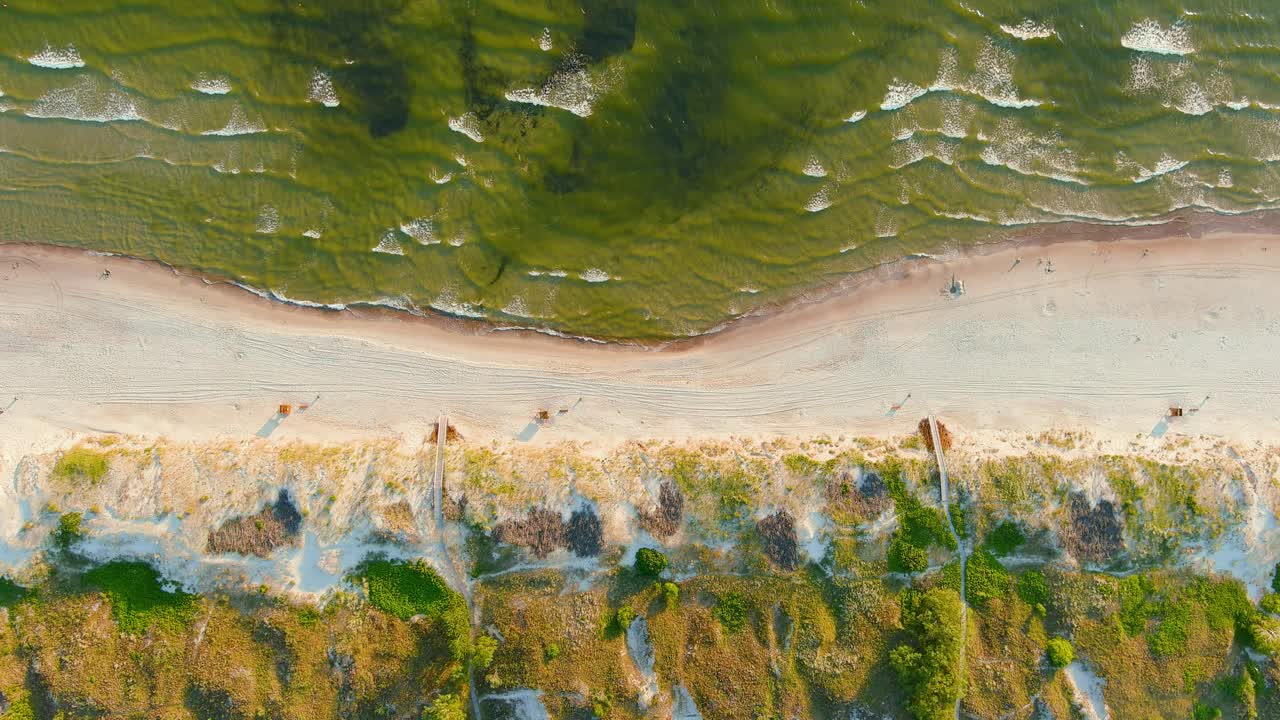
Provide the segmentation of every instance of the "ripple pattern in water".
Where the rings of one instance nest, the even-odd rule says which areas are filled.
[[[1025,225],[1071,220],[1143,224],[1185,207],[1235,214],[1275,206],[1280,195],[1280,24],[1274,4],[1260,0],[1103,4],[1003,0],[930,3],[830,0],[653,0],[368,0],[209,0],[201,3],[8,0],[0,43],[0,222],[5,240],[67,244],[154,258],[235,279],[282,297],[324,304],[370,301],[592,336],[656,339],[693,334],[797,291],[903,255],[998,239]]]

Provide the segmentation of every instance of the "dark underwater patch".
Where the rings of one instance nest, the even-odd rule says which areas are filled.
[[[359,2],[344,0],[310,0],[304,5],[282,0],[279,11],[271,16],[273,39],[280,50],[294,56],[314,61],[331,72],[333,80],[346,107],[362,116],[371,136],[375,138],[384,137],[404,129],[408,122],[413,91],[412,80],[406,68],[407,59],[396,50],[394,40],[396,18],[404,9],[407,0],[366,0]],[[341,66],[334,67],[335,57],[344,60]]]
[[[584,26],[576,49],[592,63],[629,51],[634,45],[636,34],[637,12],[637,0],[581,0],[581,9],[584,16]]]

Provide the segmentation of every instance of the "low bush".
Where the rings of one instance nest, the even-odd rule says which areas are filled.
[[[1039,570],[1032,569],[1025,572],[1018,578],[1017,587],[1017,592],[1020,598],[1030,606],[1043,610],[1049,601],[1049,588],[1045,575]]]
[[[902,625],[910,638],[909,642],[898,646],[890,652],[890,664],[909,694],[907,706],[913,717],[919,720],[938,720],[951,717],[954,702],[961,692],[962,682],[959,665],[960,637],[960,597],[955,591],[944,588],[934,588],[927,591],[907,590],[900,596]]]
[[[975,607],[982,608],[992,599],[1004,597],[1008,594],[1010,586],[1010,578],[1006,569],[991,553],[980,549],[969,558],[967,569],[966,600]]]
[[[92,484],[98,483],[105,475],[108,469],[108,463],[106,455],[82,447],[78,447],[67,451],[56,462],[53,469],[53,475],[61,480],[86,481]]]
[[[493,658],[498,646],[497,640],[489,635],[482,635],[475,639],[472,655],[472,664],[475,669],[480,671],[484,671],[492,664]]]
[[[1046,645],[1046,652],[1050,665],[1055,668],[1063,668],[1070,664],[1074,659],[1074,650],[1070,642],[1063,638],[1051,638]]]
[[[629,605],[623,605],[616,611],[614,619],[617,626],[620,632],[626,632],[630,626],[635,617],[635,610]]]
[[[189,624],[196,612],[196,597],[181,591],[166,589],[159,573],[147,563],[132,561],[116,561],[99,566],[86,573],[83,579],[86,584],[103,592],[110,600],[113,617],[122,631],[131,634],[142,634],[150,627],[160,627],[172,630],[179,630]]]
[[[9,607],[15,604],[24,598],[27,594],[27,590],[5,577],[0,576],[0,607]]]
[[[54,543],[61,549],[67,549],[86,536],[82,528],[82,514],[77,512],[63,514],[60,518],[58,526],[53,535]]]
[[[384,560],[368,561],[354,572],[351,579],[363,582],[368,600],[373,606],[404,621],[420,615],[440,621],[454,658],[462,662],[471,654],[469,616],[465,601],[461,595],[451,589],[434,569],[422,560],[409,562]]]
[[[1010,554],[1025,542],[1025,535],[1017,523],[1005,521],[998,525],[987,535],[986,542],[992,553],[998,556],[1004,556]]]
[[[668,608],[675,608],[679,601],[679,586],[672,582],[664,582],[661,586],[663,595]]]
[[[747,608],[746,599],[738,592],[729,592],[720,596],[712,611],[713,615],[729,633],[735,633],[745,626],[747,619]]]
[[[640,548],[636,553],[634,566],[637,573],[644,576],[657,577],[665,570],[668,564],[668,559],[662,552],[649,548]]]
[[[422,711],[421,720],[466,720],[467,715],[461,695],[450,693],[439,696]]]
[[[894,572],[911,573],[919,573],[925,571],[928,567],[928,555],[926,549],[912,544],[906,535],[900,530],[891,535],[887,557],[889,569]]]

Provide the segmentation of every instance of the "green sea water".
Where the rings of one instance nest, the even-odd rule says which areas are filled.
[[[439,312],[593,337],[659,339],[703,333],[730,318],[887,260],[1007,237],[1035,224],[1068,221],[1144,224],[1185,208],[1233,214],[1274,207],[1280,197],[1280,7],[1272,0],[1133,0],[1129,2],[797,0],[289,0],[200,1],[5,0],[0,27],[0,240],[66,244],[151,258],[229,278],[291,300],[330,304],[377,302],[417,312]]]

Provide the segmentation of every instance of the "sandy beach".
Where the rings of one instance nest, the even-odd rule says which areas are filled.
[[[929,411],[966,430],[1032,432],[1052,428],[1085,428],[1100,438],[1128,441],[1153,434],[1171,405],[1202,408],[1169,426],[1174,434],[1225,436],[1238,441],[1264,440],[1279,415],[1275,357],[1280,356],[1280,236],[1221,233],[1198,237],[1091,240],[986,248],[980,256],[906,260],[821,301],[738,323],[718,334],[658,349],[603,345],[377,311],[329,311],[290,306],[142,261],[39,246],[0,245],[0,409],[0,436],[7,453],[23,453],[65,443],[84,433],[143,434],[186,440],[253,437],[282,403],[313,405],[279,424],[271,439],[329,441],[391,436],[413,443],[428,435],[437,416],[446,412],[468,440],[513,439],[541,409],[568,411],[527,439],[534,443],[576,441],[607,444],[629,439],[788,435],[869,435],[906,433]],[[953,275],[967,290],[960,298],[944,293]]]

